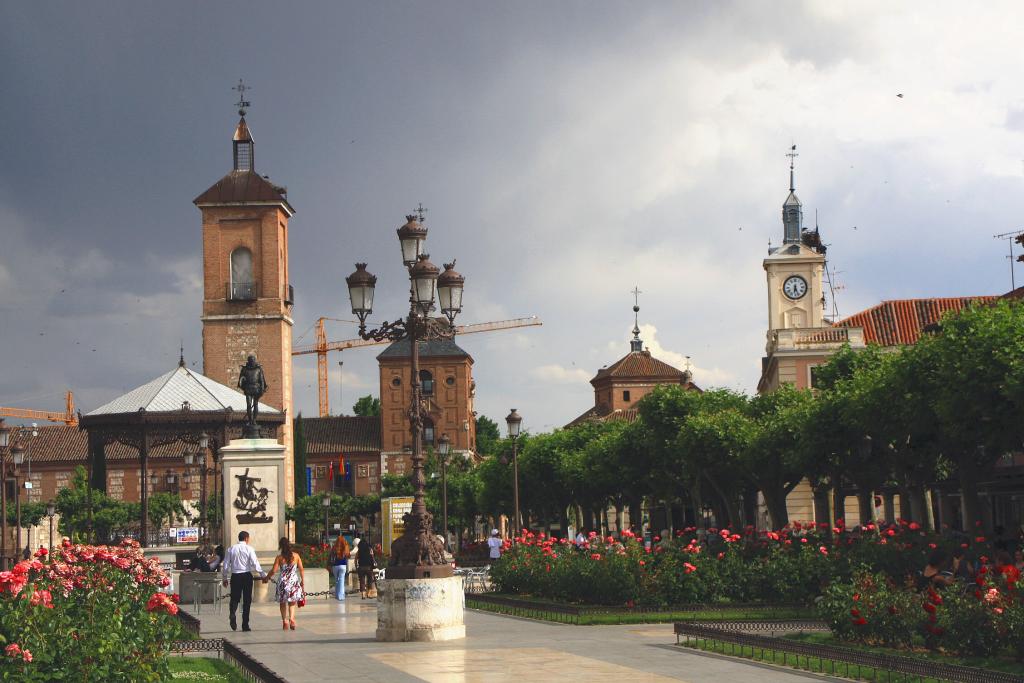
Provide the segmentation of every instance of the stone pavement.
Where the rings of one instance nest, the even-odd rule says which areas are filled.
[[[318,597],[299,610],[297,631],[283,631],[276,604],[253,604],[251,632],[229,630],[226,604],[218,615],[208,604],[199,615],[203,637],[226,637],[291,683],[356,680],[369,682],[408,683],[424,681],[430,683],[560,681],[632,682],[799,683],[828,678],[676,648],[672,625],[576,626],[547,623],[466,610],[467,639],[436,643],[380,643],[375,640],[376,601],[361,601],[357,595],[341,603]]]

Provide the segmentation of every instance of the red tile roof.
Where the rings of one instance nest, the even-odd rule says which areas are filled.
[[[88,441],[87,432],[75,426],[56,425],[38,427],[38,436],[32,438],[25,433],[13,442],[24,446],[33,463],[49,462],[71,464],[86,464],[88,460]],[[135,448],[117,442],[108,444],[105,450],[107,461],[123,461],[138,460],[139,454]],[[149,458],[183,458],[184,450],[190,445],[181,441],[150,448]]]
[[[340,453],[369,452],[379,453],[381,449],[381,423],[379,417],[345,416],[336,417],[302,418],[307,454],[311,455],[322,454],[336,455]]]
[[[591,380],[592,384],[600,380],[612,377],[617,378],[649,378],[659,380],[663,383],[668,383],[663,380],[677,380],[673,383],[684,383],[688,378],[686,373],[652,357],[648,350],[631,352],[608,367],[600,369],[595,377]]]
[[[917,299],[884,301],[873,307],[855,314],[834,324],[838,327],[863,327],[865,342],[888,346],[914,344],[920,337],[923,330],[928,326],[939,322],[945,313],[959,311],[975,303],[987,303],[999,298],[994,296],[974,296],[970,297]]]

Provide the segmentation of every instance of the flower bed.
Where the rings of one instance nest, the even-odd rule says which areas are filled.
[[[136,541],[127,541],[116,547],[65,544],[50,557],[42,548],[32,560],[20,562],[10,571],[0,572],[0,649],[0,678],[23,681],[162,681],[168,677],[167,652],[169,641],[179,636],[177,597],[159,591],[171,582],[155,558],[145,558]]]
[[[749,527],[741,531],[685,529],[671,539],[656,538],[648,549],[629,531],[619,538],[591,536],[581,548],[570,541],[527,532],[520,536],[515,547],[506,542],[502,558],[491,565],[490,579],[498,591],[583,604],[657,606],[697,603],[811,603],[833,582],[849,582],[856,568],[866,566],[898,580],[924,567],[928,553],[941,544],[948,548],[962,543],[923,532],[917,524],[903,521],[884,527],[868,526],[853,532],[838,524],[833,528],[796,524],[777,531],[757,531]],[[979,553],[991,552],[986,540],[980,537],[965,545]]]
[[[962,655],[990,656],[1002,653],[1024,659],[1024,601],[1014,585],[983,567],[973,583],[956,583],[941,589],[929,588],[919,593],[896,583],[886,575],[864,571],[858,572],[850,582],[833,584],[825,593],[818,608],[834,634],[839,640],[906,649],[919,647]]]

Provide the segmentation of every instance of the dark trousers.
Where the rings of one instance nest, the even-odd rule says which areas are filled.
[[[359,567],[357,570],[359,581],[360,592],[368,590],[374,586],[375,580],[374,568],[372,567]]]
[[[236,611],[240,599],[242,603],[242,624],[243,628],[248,628],[249,624],[250,611],[254,581],[253,577],[251,573],[235,573],[231,575],[230,584],[230,619],[232,624],[234,624]]]

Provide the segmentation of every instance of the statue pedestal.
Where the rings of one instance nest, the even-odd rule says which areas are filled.
[[[378,624],[376,632],[376,641],[440,641],[464,638],[466,634],[464,622],[464,593],[462,577],[422,579],[386,579],[378,583]]]
[[[279,540],[286,535],[285,504],[285,447],[273,439],[255,439],[236,439],[220,449],[224,497],[223,543],[226,548],[236,543],[239,530],[250,533],[250,544],[267,571],[277,553]]]

